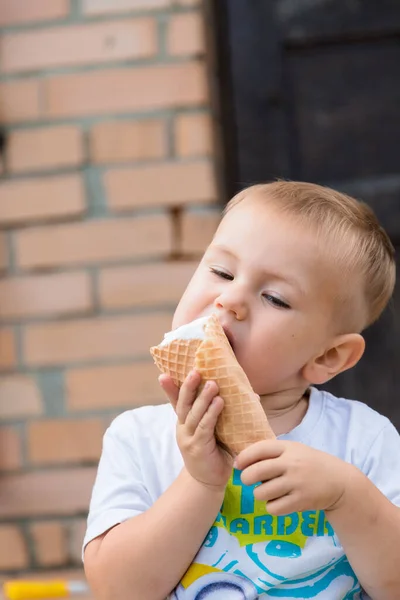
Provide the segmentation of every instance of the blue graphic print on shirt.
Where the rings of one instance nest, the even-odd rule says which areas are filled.
[[[254,486],[245,486],[241,481],[239,471],[234,470],[226,489],[223,505],[197,556],[171,597],[177,600],[209,600],[220,598],[243,600],[253,600],[260,597],[286,599],[361,600],[362,590],[337,538],[323,511],[308,511],[280,516],[269,515],[265,502],[254,499]]]

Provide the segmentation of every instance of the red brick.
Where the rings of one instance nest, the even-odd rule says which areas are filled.
[[[118,113],[136,110],[147,110],[198,105],[207,100],[207,88],[204,65],[197,62],[187,62],[180,64],[148,66],[101,70],[79,74],[72,74],[48,78],[44,83],[44,92],[47,109],[46,113],[50,117],[65,117],[101,114],[113,112]]]
[[[185,213],[182,220],[182,229],[181,246],[180,251],[184,254],[193,254],[197,255],[202,254],[210,243],[218,226],[220,219],[220,213],[217,211],[208,211],[203,213]]]
[[[85,581],[84,569],[80,568],[69,568],[62,567],[49,570],[31,570],[27,572],[20,573],[15,575],[15,579],[23,581],[29,580],[44,581],[54,580],[54,578],[65,580],[66,579],[77,581]],[[88,597],[85,595],[84,599],[81,595],[76,595],[73,600],[88,600]]]
[[[0,0],[0,26],[6,26],[15,24],[32,22],[37,21],[44,21],[62,18],[68,15],[69,11],[69,0],[36,0],[28,2],[25,0]]]
[[[188,157],[204,155],[210,156],[212,153],[212,136],[211,119],[208,114],[183,114],[176,117],[175,122],[175,141],[176,153],[182,157]]]
[[[38,565],[45,567],[54,567],[66,564],[68,560],[67,533],[64,525],[58,522],[51,521],[49,522],[41,522],[33,523],[30,528],[32,538],[35,550],[35,559]]]
[[[205,161],[187,163],[167,163],[155,166],[146,165],[142,167],[111,169],[105,174],[105,184],[110,205],[113,209],[120,210],[130,209],[135,207],[160,206],[178,206],[184,204],[198,202],[213,202],[216,198],[215,178],[211,163]]]
[[[197,12],[172,15],[168,23],[167,38],[167,47],[169,54],[176,56],[191,55],[198,55],[204,53],[205,49],[205,40],[203,19],[201,13]]]
[[[31,422],[28,426],[28,453],[30,462],[35,465],[45,465],[67,463],[81,463],[87,461],[97,461],[100,457],[104,427],[103,421],[99,419],[84,419],[79,421],[63,419],[50,419]]]
[[[83,8],[84,14],[92,15],[97,14],[104,14],[117,13],[142,9],[147,10],[166,7],[170,4],[170,0],[83,0]]]
[[[56,168],[79,166],[84,160],[81,131],[76,127],[70,126],[58,126],[14,131],[9,134],[7,145],[8,169],[12,172],[18,173],[26,171],[37,171]]]
[[[146,120],[144,121],[118,121],[104,122],[94,126],[91,133],[91,158],[95,163],[118,162],[133,160],[139,160],[164,157],[166,153],[166,136],[164,123],[160,120]]]
[[[125,258],[160,256],[169,255],[172,245],[172,228],[168,215],[153,215],[132,219],[95,221],[84,223],[32,228],[17,232],[15,237],[16,257],[18,265],[25,268],[44,267],[52,267],[64,265],[78,265],[108,261],[113,261]]]
[[[96,360],[110,358],[148,356],[150,346],[159,343],[164,333],[170,329],[171,315],[166,313],[155,313],[126,317],[100,318],[89,320],[70,321],[27,326],[24,331],[23,346],[26,363],[30,365],[51,365],[90,360]]]
[[[11,419],[18,419],[29,416],[40,415],[43,411],[43,407],[40,392],[34,379],[26,375],[14,375],[0,378],[0,420]]]
[[[6,240],[6,236],[5,235],[0,233],[0,271],[3,271],[7,269],[8,265],[9,258]]]
[[[14,333],[11,328],[0,328],[0,371],[9,369],[15,366],[16,362],[16,345]]]
[[[35,471],[19,474],[6,474],[1,479],[0,519],[5,519],[35,516],[64,516],[87,512],[92,489],[97,469],[96,467],[78,467],[55,470],[41,471]]]
[[[70,557],[73,562],[77,564],[81,565],[81,556],[82,546],[84,538],[86,531],[87,523],[86,519],[74,519],[70,525],[69,536],[70,541],[69,548]]]
[[[11,319],[35,316],[68,315],[88,312],[93,306],[91,283],[88,273],[59,273],[58,274],[27,276],[0,280],[0,319]]]
[[[125,308],[139,306],[154,306],[167,303],[177,303],[195,270],[197,263],[193,262],[177,262],[175,263],[162,263],[104,269],[100,272],[99,285],[100,302],[106,308]]]
[[[28,554],[24,538],[22,532],[18,527],[11,525],[0,525],[0,571],[19,569],[27,568],[29,560]]]
[[[66,373],[67,407],[69,411],[92,411],[113,408],[121,409],[128,408],[133,408],[140,405],[166,403],[166,398],[158,383],[159,372],[152,362],[143,362],[126,365],[116,365],[100,367],[72,369]],[[166,331],[170,329],[170,322],[167,326]],[[154,343],[159,343],[162,337]]]
[[[85,209],[85,202],[84,191],[81,178],[76,175],[65,175],[67,176],[36,178],[32,179],[16,180],[5,182],[0,185],[0,224],[12,224],[45,219],[51,220],[82,215]]]
[[[95,23],[84,25],[78,25],[18,33],[3,34],[0,44],[1,57],[0,64],[2,72],[32,71],[40,69],[76,65],[91,64],[128,59],[147,58],[155,54],[157,47],[157,39],[156,24],[152,18]]]
[[[21,437],[18,431],[11,427],[0,427],[0,471],[14,470],[20,468],[22,464],[22,458]]]
[[[0,86],[0,121],[3,123],[8,123],[20,121],[31,121],[40,118],[39,80],[29,80],[21,81],[3,82]]]

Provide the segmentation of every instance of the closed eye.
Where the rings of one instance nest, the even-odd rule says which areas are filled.
[[[290,309],[291,307],[285,302],[279,298],[275,296],[268,294],[264,293],[263,296],[269,303],[278,308],[286,309]]]
[[[231,281],[233,281],[234,277],[230,274],[228,273],[215,268],[210,268],[210,271],[217,276],[224,279]]]

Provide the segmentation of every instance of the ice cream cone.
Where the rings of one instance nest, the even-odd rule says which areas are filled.
[[[237,454],[246,447],[255,442],[275,438],[266,416],[257,396],[254,392],[246,375],[236,358],[222,327],[216,316],[212,315],[206,322],[204,326],[204,339],[175,339],[166,344],[161,344],[150,349],[155,362],[160,371],[170,376],[178,386],[182,384],[191,369],[195,368],[202,376],[202,381],[214,380],[218,384],[219,394],[224,399],[224,407],[216,425],[216,434],[218,441],[233,454]]]

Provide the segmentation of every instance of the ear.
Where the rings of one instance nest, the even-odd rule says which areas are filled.
[[[353,367],[361,358],[364,352],[365,346],[365,339],[359,334],[342,334],[333,339],[329,346],[325,349],[324,353],[317,356],[312,359],[303,367],[302,374],[306,381],[312,384],[322,384],[331,379],[340,373]]]

